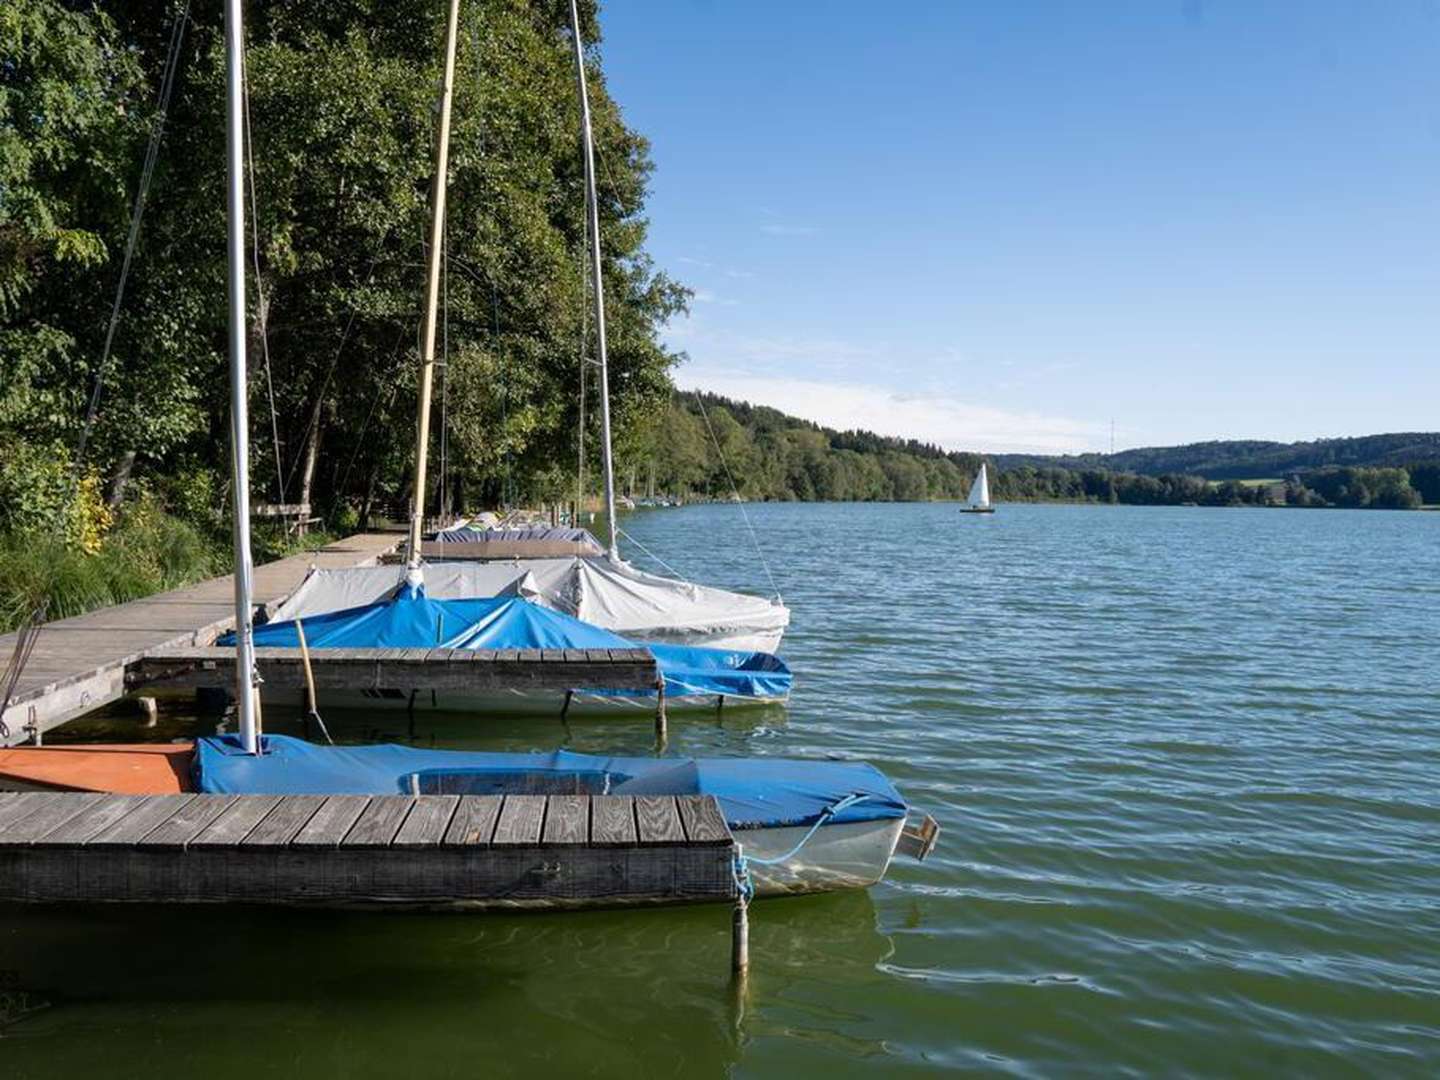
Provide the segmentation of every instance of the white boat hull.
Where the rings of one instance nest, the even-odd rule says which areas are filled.
[[[752,860],[779,857],[795,847],[809,830],[809,826],[732,830],[744,856],[751,860],[748,864],[758,897],[768,897],[870,887],[883,879],[905,824],[903,817],[868,821],[823,825],[795,856],[776,866],[762,865]]]

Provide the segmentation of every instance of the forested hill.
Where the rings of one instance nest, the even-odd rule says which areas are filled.
[[[963,498],[982,460],[995,469],[991,489],[998,500],[1059,500],[1154,504],[1343,506],[1401,508],[1440,502],[1440,434],[1397,434],[1290,444],[1267,442],[1215,442],[1083,456],[983,455],[860,431],[839,431],[764,408],[708,394],[678,393],[639,445],[630,447],[625,482],[633,493],[725,497],[735,488],[747,499],[812,500],[914,500]]]
[[[1157,476],[1169,473],[1194,474],[1211,480],[1281,478],[1291,473],[1334,466],[1365,467],[1403,466],[1419,461],[1440,459],[1440,433],[1398,433],[1286,443],[1256,440],[1211,441],[1170,447],[1136,448],[1115,453],[1056,456],[1032,455],[998,455],[993,459],[1001,469],[1024,465],[1076,469],[1103,469]]]

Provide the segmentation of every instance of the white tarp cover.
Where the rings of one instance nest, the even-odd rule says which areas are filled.
[[[561,558],[427,564],[424,569],[426,595],[439,599],[517,594],[615,632],[640,639],[728,649],[776,652],[790,617],[787,607],[776,601],[645,573],[623,562],[569,557]],[[370,604],[391,594],[405,578],[404,565],[325,570],[312,569],[295,593],[270,616],[273,621],[300,618]]]

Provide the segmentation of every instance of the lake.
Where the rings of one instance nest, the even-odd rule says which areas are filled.
[[[622,524],[646,549],[695,580],[768,593],[769,570],[795,617],[783,651],[797,675],[789,708],[671,719],[671,749],[679,754],[788,755],[871,760],[945,830],[928,862],[899,861],[870,892],[761,902],[752,909],[752,975],[743,1001],[730,989],[727,906],[523,917],[0,908],[0,994],[46,1005],[0,1031],[0,1075],[10,1078],[105,1077],[899,1076],[952,1074],[1437,1075],[1440,1059],[1440,513],[1004,505],[994,517],[962,516],[950,505],[750,505],[760,559],[736,505],[635,512]],[[419,742],[477,748],[649,752],[651,721],[639,719],[420,722]],[[403,715],[330,717],[344,739],[406,738]],[[158,735],[193,734],[199,721],[170,716]]]

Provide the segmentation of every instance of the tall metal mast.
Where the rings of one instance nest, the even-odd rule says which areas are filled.
[[[243,177],[243,133],[244,30],[241,0],[225,0],[226,82],[227,253],[232,462],[235,619],[236,623],[236,697],[241,745],[247,753],[257,753],[259,748],[256,714],[256,689],[258,682],[254,657],[252,602],[253,564],[251,552],[248,453],[248,392],[246,346],[246,316]]]
[[[609,527],[609,557],[618,560],[618,528],[615,509],[614,478],[608,381],[608,365],[599,224],[591,117],[586,83],[583,46],[576,0],[570,0],[571,16],[578,88],[581,111],[584,173],[586,188],[589,251],[596,323],[595,327],[600,379],[599,387],[606,511]]]
[[[407,550],[407,583],[416,587],[424,582],[421,567],[421,540],[424,516],[431,399],[434,373],[438,307],[443,253],[451,109],[453,96],[460,0],[450,0],[447,26],[445,63],[440,103],[434,177],[431,192],[431,220],[424,313],[421,340],[421,370],[412,510]]]

